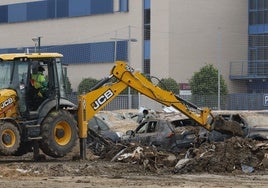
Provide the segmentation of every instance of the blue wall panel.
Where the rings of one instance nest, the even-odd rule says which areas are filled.
[[[37,20],[42,20],[47,19],[48,15],[47,17],[47,10],[48,8],[47,3],[46,1],[42,1],[40,2],[31,2],[26,4],[27,6],[27,19],[28,21]]]
[[[144,43],[144,59],[150,59],[150,40],[145,40]]]
[[[58,18],[63,17],[67,17],[70,15],[68,14],[69,8],[69,4],[68,2],[70,1],[62,0],[57,0],[56,3],[57,1],[56,6],[57,6],[56,9],[56,17]]]
[[[0,23],[7,23],[8,21],[8,6],[0,6]]]
[[[129,10],[128,4],[128,0],[120,0],[120,7],[119,11],[122,12],[128,12]]]
[[[112,13],[113,11],[113,0],[91,0],[91,10],[92,14],[97,14]]]
[[[44,20],[53,18],[74,17],[79,16],[83,16],[95,14],[106,14],[113,13],[114,7],[113,8],[114,3],[113,0],[46,0],[33,2],[21,3],[14,4],[4,5],[0,5],[0,23],[19,22],[31,21],[36,20]],[[128,0],[120,0],[120,11],[124,12],[128,10]]]
[[[41,51],[51,52],[55,52],[62,53],[64,57],[63,59],[65,64],[78,64],[90,62],[90,53],[85,53],[89,48],[90,44],[70,44],[72,45],[54,46],[48,46],[42,47],[43,50]]]
[[[27,19],[27,7],[26,5],[28,4],[23,3],[21,4],[16,4],[8,5],[8,22],[19,22],[26,21]]]
[[[75,44],[56,46],[42,46],[41,48],[41,52],[57,52],[63,54],[64,57],[63,60],[65,64],[78,64],[97,63],[101,63],[114,62],[114,52],[115,54],[114,44],[116,43],[108,41],[110,42],[89,43]],[[117,44],[117,60],[126,61],[128,57],[127,52],[127,41],[118,41]],[[0,53],[21,53],[26,51],[24,50],[19,50],[16,48],[10,48],[6,49],[0,49]],[[34,51],[34,47],[29,47],[31,53]]]
[[[91,11],[91,5],[90,1],[80,0],[69,0],[69,15],[70,17],[81,16],[90,15]]]
[[[128,61],[128,41],[118,41],[117,44],[117,56],[116,60],[124,61]]]
[[[96,63],[96,62],[100,63],[105,62],[113,62],[114,50],[114,46],[113,42],[105,42],[101,43],[92,43],[90,47],[90,53],[89,51],[90,55],[91,53],[90,62]]]
[[[144,0],[144,9],[150,9],[151,8],[151,4],[150,0]]]
[[[55,18],[56,16],[55,17],[56,13],[56,5],[57,7],[55,0],[48,0],[47,3],[47,18]]]
[[[268,33],[268,24],[260,24],[256,25],[249,25],[249,34],[257,34]]]

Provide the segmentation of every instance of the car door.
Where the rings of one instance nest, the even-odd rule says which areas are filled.
[[[157,124],[158,126],[157,120],[149,120],[151,121],[146,121],[140,124],[140,126],[136,129],[134,138],[135,142],[137,142],[143,145],[151,145],[152,142],[157,135]]]

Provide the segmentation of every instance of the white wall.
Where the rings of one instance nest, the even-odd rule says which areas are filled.
[[[120,12],[112,14],[67,18],[38,21],[4,24],[0,24],[0,29],[1,33],[0,38],[1,41],[0,48],[22,48],[31,46],[35,46],[31,38],[41,36],[41,45],[60,45],[76,43],[84,43],[108,41],[112,41],[112,38],[128,39],[130,33],[130,37],[137,39],[137,42],[131,42],[131,65],[136,68],[141,70],[142,63],[143,27],[143,6],[142,1],[129,1],[129,12],[126,13]],[[69,76],[73,89],[76,90],[79,83],[82,79],[88,77],[101,78],[105,76],[108,76],[113,64],[104,64],[107,66],[101,65],[78,65],[80,66],[73,65],[69,67]],[[129,25],[130,27],[130,32],[129,31]]]
[[[243,60],[247,60],[248,22],[248,2],[244,0],[205,0],[201,1],[193,0],[171,0],[167,1],[155,0],[153,2],[158,4],[157,8],[152,5],[152,47],[151,51],[153,55],[152,58],[152,74],[156,75],[161,78],[173,77],[179,83],[188,82],[194,73],[207,64],[214,64],[216,68],[219,66],[220,71],[228,85],[229,89],[235,92],[236,89],[229,79],[229,75],[230,61]]]
[[[11,4],[22,3],[29,2],[42,1],[40,0],[1,0],[0,3],[0,5],[6,5]]]

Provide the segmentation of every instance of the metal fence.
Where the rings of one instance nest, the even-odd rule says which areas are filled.
[[[264,110],[268,109],[268,94],[260,93],[255,93],[251,94],[247,93],[232,93],[234,94],[229,94],[220,98],[220,110]],[[187,96],[181,97],[191,102],[197,106],[202,107],[208,107],[214,110],[218,110],[218,96],[214,95],[213,96],[209,96],[193,95],[195,96],[185,97]]]
[[[107,110],[108,111],[112,110],[127,109],[129,108],[129,104],[128,106],[129,100],[128,95],[120,95],[118,96],[106,106],[103,110]],[[139,104],[138,95],[131,95],[132,102],[131,107],[132,109],[136,109],[139,108]],[[67,98],[75,104],[78,104],[78,98],[77,94],[69,94]]]
[[[233,93],[235,94],[231,94],[224,96],[222,96],[220,100],[220,106],[221,110],[267,110],[268,108],[268,94],[262,93],[248,94],[250,93]],[[204,107],[208,107],[212,109],[213,110],[217,110],[218,108],[218,96],[214,95],[213,96],[195,95],[191,95],[193,96],[180,96],[184,99],[192,103],[201,108]],[[129,108],[128,104],[129,100],[128,95],[119,95],[104,108],[104,110],[112,110],[127,109]],[[147,106],[143,104],[138,104],[140,103],[139,96],[137,95],[131,95],[132,102],[131,107],[133,109],[137,109],[141,106]],[[71,94],[73,95],[69,95],[69,99],[74,103],[76,104],[78,103],[76,94]]]

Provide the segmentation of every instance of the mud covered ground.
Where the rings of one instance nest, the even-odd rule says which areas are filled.
[[[155,148],[132,145],[127,148],[118,158],[114,158],[115,154],[122,150],[121,146],[101,158],[93,155],[87,150],[87,160],[77,160],[77,155],[76,151],[61,159],[44,158],[39,162],[32,161],[32,153],[21,157],[0,157],[0,183],[1,187],[95,187],[227,187],[264,187],[268,185],[268,160],[267,156],[268,150],[268,142],[263,142],[243,139],[235,137],[224,142],[211,144],[205,143],[199,147],[183,151],[179,155],[155,150]],[[143,148],[138,151],[137,148]]]
[[[171,153],[157,150],[153,147],[146,147],[138,145],[112,145],[103,156],[95,156],[87,149],[87,160],[79,160],[79,151],[77,147],[69,154],[65,157],[60,159],[55,159],[45,156],[38,162],[33,161],[33,155],[30,153],[20,157],[10,157],[0,156],[0,183],[1,187],[32,187],[36,188],[41,187],[80,187],[145,187],[221,187],[225,188],[230,187],[266,187],[268,184],[268,141],[257,141],[249,139],[243,139],[239,137],[234,137],[223,142],[215,143],[206,143],[184,150],[179,153]]]

